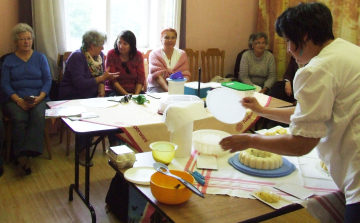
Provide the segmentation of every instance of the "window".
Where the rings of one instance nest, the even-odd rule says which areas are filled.
[[[165,28],[170,27],[174,28],[179,32],[179,24],[180,8],[181,2],[178,0],[130,0],[75,0],[65,0],[64,5],[65,15],[66,51],[72,51],[80,48],[84,32],[90,29],[96,29],[107,34],[108,39],[104,46],[104,53],[113,48],[116,37],[122,30],[130,30],[135,34],[137,41],[137,48],[153,48],[161,46],[160,37],[160,32]]]

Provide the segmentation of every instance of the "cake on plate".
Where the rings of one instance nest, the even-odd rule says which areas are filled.
[[[287,129],[281,127],[279,128],[275,129],[277,130],[267,132],[263,135],[274,135],[279,134],[279,135],[283,134],[287,134]]]
[[[283,161],[282,156],[272,153],[266,151],[258,150],[253,148],[249,148],[239,153],[239,161],[244,165],[254,169],[265,170],[273,170],[282,167],[283,163]]]

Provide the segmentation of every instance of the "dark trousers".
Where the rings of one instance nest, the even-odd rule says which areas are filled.
[[[286,94],[285,89],[285,82],[283,81],[277,81],[273,86],[270,91],[269,94],[269,96],[285,101],[292,103],[296,101],[293,94],[289,96]]]
[[[11,101],[6,102],[5,105],[4,110],[6,114],[10,119],[12,123],[12,141],[13,149],[15,157],[24,156],[29,156],[34,157],[42,154],[43,152],[44,131],[45,125],[45,109],[47,108],[45,99],[38,104],[34,107],[26,111],[19,107],[15,102]]]
[[[3,159],[2,152],[4,148],[3,149],[4,135],[3,119],[1,104],[0,107],[0,168],[2,164],[3,166]]]

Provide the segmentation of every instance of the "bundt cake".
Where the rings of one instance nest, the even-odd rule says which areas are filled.
[[[251,168],[263,170],[271,170],[279,168],[283,165],[283,161],[282,156],[272,153],[252,148],[249,148],[239,153],[239,160],[242,164]]]

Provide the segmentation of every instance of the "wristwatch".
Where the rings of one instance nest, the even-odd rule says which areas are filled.
[[[284,79],[284,82],[290,82],[288,79]]]

